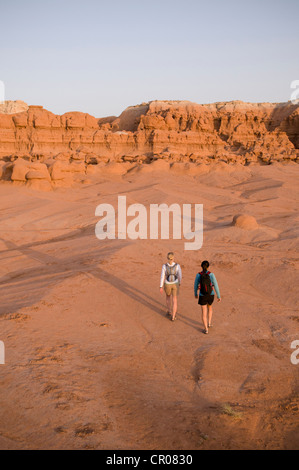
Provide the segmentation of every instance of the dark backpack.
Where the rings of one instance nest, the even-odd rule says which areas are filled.
[[[209,275],[210,273],[208,270],[205,274],[204,272],[199,273],[200,275],[200,293],[203,295],[211,295],[211,293],[213,289],[210,277]]]

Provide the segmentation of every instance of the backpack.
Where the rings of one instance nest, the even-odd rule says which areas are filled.
[[[166,270],[166,278],[167,282],[174,282],[178,279],[177,274],[177,263],[176,263],[172,266],[167,265],[169,264],[165,264]]]
[[[209,275],[210,273],[208,270],[206,273],[202,272],[198,273],[200,274],[200,293],[203,295],[211,295],[211,293],[213,289],[210,277]]]

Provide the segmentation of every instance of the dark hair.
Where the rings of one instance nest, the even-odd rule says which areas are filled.
[[[202,262],[201,265],[201,266],[203,270],[203,272],[207,272],[209,266],[209,262],[206,260]]]

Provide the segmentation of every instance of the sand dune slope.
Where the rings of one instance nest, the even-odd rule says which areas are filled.
[[[200,174],[186,174],[176,171],[130,172],[124,175],[107,174],[83,187],[41,192],[4,183],[0,185],[1,208],[0,243],[0,339],[5,343],[6,363],[1,365],[0,400],[0,449],[298,449],[298,366],[291,363],[291,341],[299,340],[298,315],[298,164],[215,168]],[[116,204],[118,194],[127,196],[128,204],[177,203],[204,203],[204,242],[201,251],[184,251],[184,240],[98,240],[95,236],[95,207],[102,202]],[[221,287],[222,303],[215,305],[213,324],[208,336],[203,334],[199,307],[193,295],[193,281],[203,259],[208,259]],[[177,322],[170,322],[165,315],[164,297],[159,292],[160,270],[169,249],[174,251],[183,271]],[[257,227],[249,230],[233,225],[233,217],[239,214],[255,217]]]

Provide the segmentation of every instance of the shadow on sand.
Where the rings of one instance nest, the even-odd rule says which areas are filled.
[[[2,239],[8,250],[1,250],[1,254],[11,254],[12,262],[16,251],[41,264],[38,266],[12,271],[0,279],[0,294],[1,298],[0,315],[12,313],[22,308],[30,306],[42,299],[45,294],[58,283],[75,276],[79,273],[90,275],[102,282],[108,283],[121,293],[126,295],[136,302],[158,314],[166,319],[166,309],[165,305],[133,285],[98,266],[100,262],[132,243],[132,241],[107,240],[104,245],[91,251],[81,251],[77,254],[73,252],[69,257],[60,258],[38,251],[35,247],[61,242],[68,242],[73,239],[94,235],[94,227],[87,228],[75,231],[63,236],[55,237],[47,241],[18,245],[11,241]],[[198,322],[179,313],[178,318],[187,325],[198,330]]]

